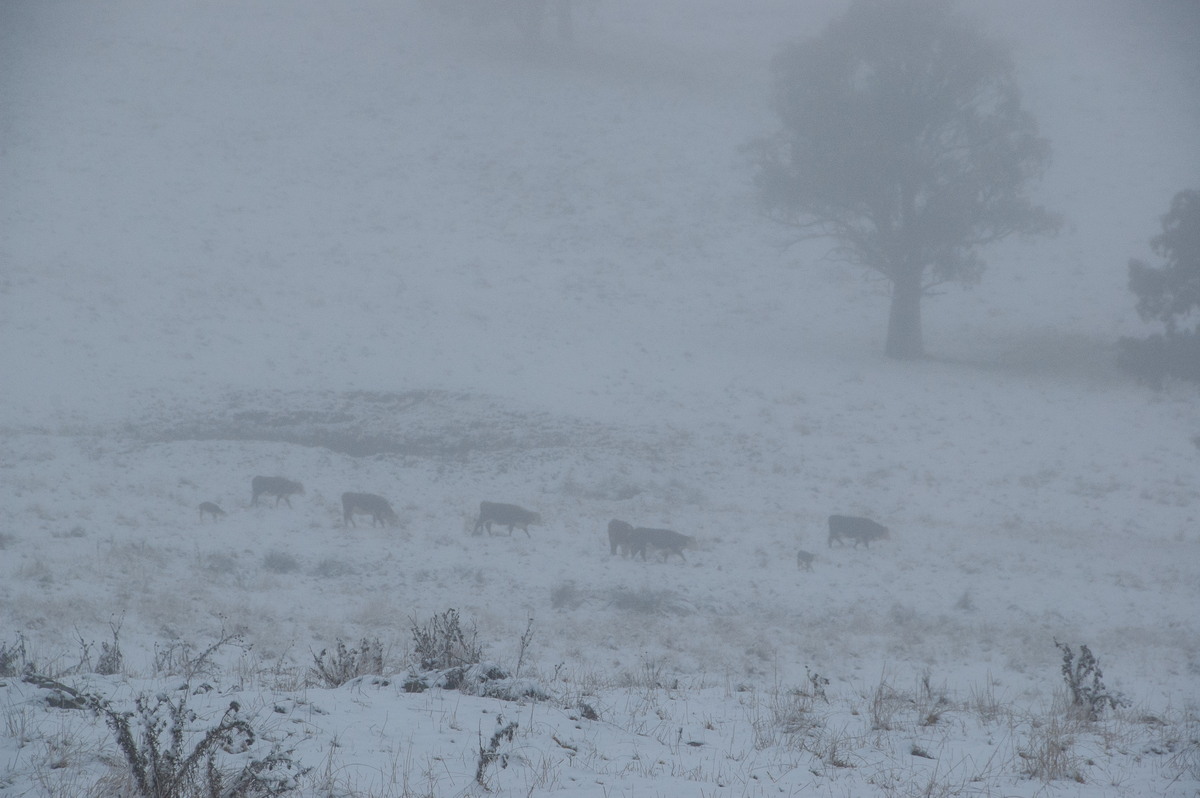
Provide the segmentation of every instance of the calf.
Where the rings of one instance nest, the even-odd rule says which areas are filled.
[[[210,515],[214,522],[227,514],[215,503],[206,501],[199,505],[199,516],[201,521],[203,521],[206,513]]]
[[[511,537],[514,528],[519,527],[529,536],[528,526],[540,524],[542,520],[540,514],[512,504],[483,501],[480,504],[480,514],[471,534],[476,535],[481,534],[481,530],[486,528],[489,535],[493,535],[491,527],[493,523],[508,527],[508,532]]]
[[[373,516],[373,526],[380,526],[385,525],[394,526],[398,524],[398,516],[388,502],[382,497],[374,494],[347,492],[342,494],[344,524],[356,526],[353,516],[356,514]]]
[[[280,477],[255,476],[252,480],[252,505],[257,505],[259,496],[265,494],[269,496],[273,494],[276,498],[276,507],[281,499],[285,501],[290,508],[290,495],[305,495],[305,490],[302,484]]]
[[[890,537],[889,529],[869,519],[855,516],[831,515],[828,520],[829,530],[828,544],[830,548],[835,539],[843,546],[846,538],[853,539],[855,549],[861,541],[868,548],[872,540],[886,539]]]

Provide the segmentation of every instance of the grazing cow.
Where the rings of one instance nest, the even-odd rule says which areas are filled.
[[[634,527],[626,522],[614,519],[608,523],[608,536],[610,544],[611,554],[616,555],[619,549],[624,556],[628,556],[630,552]]]
[[[203,521],[206,513],[211,515],[213,522],[227,514],[215,503],[206,501],[199,505],[199,516],[201,521]]]
[[[281,499],[285,501],[290,508],[290,495],[305,495],[305,490],[302,484],[280,477],[255,476],[252,480],[252,505],[257,505],[259,496],[264,494],[269,496],[273,494],[276,498],[276,507]]]
[[[815,556],[813,553],[803,550],[799,550],[797,554],[797,567],[804,570],[811,571],[813,570],[812,566]]]
[[[513,529],[519,527],[529,536],[528,526],[540,524],[542,520],[540,514],[512,504],[483,501],[480,504],[480,513],[472,532],[473,535],[479,535],[485,527],[490,537],[493,533],[491,527],[493,523],[508,527],[509,536],[513,535]]]
[[[828,520],[829,530],[828,544],[830,548],[835,539],[843,546],[846,538],[853,539],[855,549],[861,541],[868,548],[872,540],[888,539],[890,535],[889,529],[869,519],[855,516],[831,515]]]
[[[686,562],[683,551],[694,543],[693,538],[671,530],[639,527],[632,530],[630,537],[630,547],[633,557],[640,553],[645,562],[647,548],[652,548],[661,552],[664,563],[672,553],[677,554]]]
[[[382,497],[374,494],[347,492],[342,494],[343,515],[345,524],[356,526],[353,517],[356,514],[373,516],[373,526],[397,525],[399,520],[397,515],[389,503]]]

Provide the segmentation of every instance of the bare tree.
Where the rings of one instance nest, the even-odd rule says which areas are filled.
[[[836,242],[832,255],[877,272],[890,281],[892,292],[886,354],[897,359],[922,357],[921,300],[936,284],[978,281],[984,267],[978,248],[1013,234],[1047,234],[1057,229],[1058,217],[1031,202],[1024,189],[1049,164],[1049,143],[1038,136],[1035,120],[1022,108],[1008,49],[976,30],[947,0],[857,0],[818,37],[788,46],[775,58],[773,105],[783,125],[777,135],[753,144],[760,200],[770,217],[797,228],[801,239],[828,238]]]

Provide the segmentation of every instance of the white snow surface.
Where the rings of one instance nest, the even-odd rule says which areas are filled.
[[[195,739],[236,700],[261,735],[250,751],[221,755],[230,767],[279,744],[306,768],[297,794],[387,796],[1196,795],[1200,788],[1200,404],[1195,386],[1137,387],[1112,366],[1117,338],[1145,333],[1125,283],[1129,257],[1152,258],[1148,243],[1176,190],[1200,186],[1198,16],[1187,3],[975,0],[963,9],[1012,42],[1028,105],[1056,150],[1037,197],[1068,220],[1057,238],[992,247],[983,283],[925,301],[927,360],[899,364],[881,356],[887,288],[758,216],[742,144],[771,131],[769,59],[784,40],[816,34],[845,4],[767,0],[580,0],[570,46],[549,35],[536,47],[502,23],[472,28],[427,2],[273,0],[251,3],[17,2],[0,8],[0,640],[64,684],[130,708],[137,694],[190,695]],[[84,710],[47,707],[44,688],[0,676],[0,796],[128,795],[121,756],[103,720]],[[476,630],[487,657],[545,693],[513,702],[443,689],[406,693],[415,624],[452,607]],[[1123,706],[1087,723],[1066,712],[1059,642],[1090,646]],[[612,517],[694,536],[685,560],[611,556],[605,528]],[[320,651],[378,640],[386,652],[384,672],[329,689],[310,674]],[[544,517],[528,534],[471,536],[480,499],[519,503]],[[826,545],[828,514],[870,515],[892,532],[867,548]],[[342,491],[382,494],[401,516],[398,527],[342,524]],[[305,494],[250,506],[250,479],[260,473],[302,481]],[[125,664],[114,676],[90,672],[116,628]],[[476,780],[481,748],[510,722],[519,724]],[[232,634],[197,674],[179,664]],[[216,501],[228,514],[215,522],[197,517],[199,502]],[[1058,778],[1041,778],[1036,763],[1061,759]],[[796,569],[798,548],[816,553],[812,572]]]

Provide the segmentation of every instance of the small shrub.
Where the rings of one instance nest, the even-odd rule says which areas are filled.
[[[28,658],[25,639],[22,633],[18,632],[14,643],[0,642],[0,677],[8,677],[20,675],[28,671],[33,670],[32,663]]]
[[[895,716],[898,710],[908,704],[907,698],[901,695],[887,680],[884,672],[879,683],[871,693],[869,707],[872,730],[885,731],[892,730],[895,726]]]
[[[551,589],[551,604],[553,609],[568,609],[573,610],[579,608],[585,601],[584,594],[573,581],[567,581],[557,585]]]
[[[1194,710],[1189,712],[1184,722],[1177,727],[1171,739],[1165,741],[1164,748],[1173,754],[1167,763],[1181,774],[1187,774],[1193,778],[1200,779],[1200,716],[1195,715]]]
[[[312,570],[312,575],[317,577],[330,578],[349,576],[354,574],[354,570],[352,566],[345,562],[334,558],[325,558],[318,563]]]
[[[197,652],[195,646],[182,640],[163,645],[155,644],[154,671],[156,675],[181,675],[191,682],[196,676],[213,673],[216,668],[214,657],[226,645],[244,646],[242,634],[238,632],[227,633],[223,628],[218,639],[204,650]]]
[[[814,698],[797,689],[784,692],[776,692],[772,697],[770,707],[772,720],[776,728],[787,735],[795,735],[803,733],[813,726],[814,722],[810,715]]]
[[[1169,377],[1200,383],[1200,331],[1176,332],[1172,337],[1157,333],[1144,339],[1122,338],[1118,343],[1117,364],[1140,383],[1157,390],[1161,390]]]
[[[1126,703],[1122,697],[1108,692],[1102,681],[1102,674],[1098,661],[1086,645],[1081,644],[1078,659],[1068,644],[1060,643],[1055,639],[1055,644],[1063,653],[1061,671],[1071,699],[1071,706],[1088,720],[1096,720],[1106,707],[1114,709]]]
[[[950,701],[946,694],[944,685],[937,688],[932,687],[931,673],[928,669],[922,673],[916,704],[918,715],[918,723],[922,726],[931,726],[936,725],[950,708]]]
[[[684,615],[691,613],[691,608],[686,601],[671,590],[658,590],[647,588],[632,590],[625,588],[614,588],[610,594],[610,603],[618,610],[643,614],[667,614]]]
[[[239,571],[239,561],[237,557],[227,552],[212,552],[202,557],[201,562],[203,568],[214,575],[221,575],[236,576]]]
[[[119,645],[119,633],[122,623],[110,624],[113,637],[113,641],[111,645],[104,641],[101,642],[101,651],[94,672],[101,675],[114,675],[121,672],[123,665],[123,655]]]
[[[672,689],[677,686],[677,680],[673,679],[668,684],[666,662],[661,658],[653,658],[643,655],[639,659],[639,664],[637,669],[633,671],[623,671],[618,680],[617,684],[623,687],[636,688],[649,691],[661,689]]]
[[[806,671],[807,679],[810,685],[809,695],[814,698],[819,698],[828,704],[829,702],[825,689],[830,683],[830,679],[812,670],[806,665]]]
[[[364,637],[358,648],[348,649],[340,639],[336,642],[335,651],[331,654],[325,648],[318,654],[313,654],[314,666],[309,673],[326,687],[335,688],[359,676],[372,675],[382,675],[384,658],[382,645],[378,639],[369,640]]]
[[[497,730],[492,736],[487,746],[483,745],[481,733],[480,737],[479,756],[475,778],[476,782],[484,789],[488,789],[485,780],[486,770],[489,765],[498,761],[502,769],[508,766],[508,755],[499,751],[500,744],[505,741],[512,742],[515,732],[518,727],[517,722],[510,722]],[[497,726],[503,724],[504,719],[502,715],[497,715]]]
[[[479,663],[483,658],[482,646],[477,642],[477,631],[473,626],[469,634],[463,630],[458,610],[452,608],[439,615],[433,615],[423,626],[410,618],[413,641],[413,649],[422,671],[443,670],[454,667]]]
[[[297,777],[305,772],[291,757],[291,753],[274,746],[264,758],[251,760],[239,771],[224,771],[217,765],[218,752],[246,751],[255,744],[256,734],[250,723],[241,717],[238,702],[231,702],[219,721],[201,734],[199,740],[189,741],[187,731],[199,718],[195,712],[186,707],[186,689],[175,701],[163,693],[152,698],[143,693],[135,698],[133,712],[118,712],[104,699],[95,695],[88,696],[90,708],[107,723],[124,758],[137,795],[143,798],[246,798],[281,795],[297,788]]]
[[[1080,769],[1083,760],[1074,750],[1074,737],[1059,718],[1052,716],[1045,722],[1034,724],[1030,731],[1027,746],[1018,749],[1018,755],[1023,762],[1022,774],[1046,782],[1070,778],[1078,782],[1084,781]]]
[[[265,555],[263,559],[263,565],[267,570],[277,574],[288,574],[296,572],[300,569],[299,561],[294,556],[287,552],[276,550],[272,550]]]
[[[517,663],[514,671],[513,678],[518,679],[530,645],[533,639],[534,627],[534,621],[531,616],[527,621],[527,626],[519,641]]]
[[[1005,705],[1002,699],[998,697],[996,691],[997,683],[989,673],[984,687],[972,687],[970,693],[969,707],[976,713],[983,722],[988,723],[1001,716],[1004,711]]]

